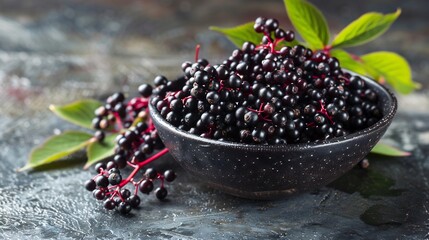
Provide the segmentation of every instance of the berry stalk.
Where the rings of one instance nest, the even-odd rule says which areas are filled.
[[[152,168],[147,168],[139,178],[139,173],[150,163],[158,159],[168,152],[158,135],[155,127],[150,117],[148,108],[149,98],[152,94],[152,86],[144,84],[139,87],[140,97],[133,98],[127,102],[123,93],[115,93],[107,99],[106,104],[95,111],[95,117],[93,121],[93,127],[98,130],[95,134],[94,140],[103,141],[105,137],[106,132],[112,132],[117,134],[116,141],[115,154],[111,160],[106,163],[103,162],[96,164],[95,169],[97,174],[85,183],[85,187],[88,191],[92,191],[94,198],[105,201],[103,204],[105,209],[110,210],[116,209],[122,214],[128,214],[132,208],[137,208],[140,204],[141,200],[138,193],[148,194],[153,191],[158,199],[162,200],[166,198],[168,193],[165,185],[165,181],[170,182],[176,178],[174,171],[170,170],[159,172]],[[123,178],[122,169],[130,169],[131,171],[125,179]],[[160,182],[158,187],[154,190],[155,186],[155,182]],[[133,188],[130,192],[129,187]]]
[[[164,148],[164,149],[155,154],[151,157],[142,162],[138,163],[139,164],[134,165],[134,169],[130,175],[124,180],[123,179],[119,185],[118,185],[120,188],[124,186],[133,180],[134,176],[145,166],[150,163],[156,160],[162,156],[169,152],[170,151],[166,148]]]

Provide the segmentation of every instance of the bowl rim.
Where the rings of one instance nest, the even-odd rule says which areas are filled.
[[[287,150],[294,151],[306,148],[315,148],[322,147],[342,142],[347,142],[386,126],[389,125],[395,114],[397,109],[397,100],[394,94],[389,89],[370,78],[348,70],[343,69],[343,71],[347,72],[353,75],[356,75],[364,79],[366,83],[371,85],[372,89],[377,88],[383,92],[388,98],[387,103],[389,103],[389,108],[386,114],[381,119],[371,126],[353,133],[341,137],[337,137],[317,142],[270,145],[266,144],[251,144],[226,141],[220,141],[201,137],[175,127],[166,121],[149,101],[150,115],[154,119],[165,128],[176,133],[182,137],[194,140],[199,142],[203,145],[216,145],[224,147],[235,148],[257,151],[263,150],[266,151],[283,151]]]

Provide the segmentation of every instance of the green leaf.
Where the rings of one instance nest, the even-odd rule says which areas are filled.
[[[277,50],[279,50],[283,47],[287,46],[292,47],[298,45],[306,46],[305,45],[304,43],[301,43],[295,39],[294,40],[290,42],[284,41],[278,42],[277,46],[276,47]]]
[[[400,15],[401,11],[399,8],[395,13],[388,14],[384,14],[373,12],[364,14],[359,18],[351,23],[347,26],[337,35],[333,41],[332,46],[335,47],[348,47],[360,45],[370,41],[378,37],[384,33],[397,18]]]
[[[245,24],[230,28],[222,28],[213,26],[209,29],[220,33],[225,35],[231,42],[239,48],[241,48],[244,42],[251,42],[256,45],[260,44],[264,35],[261,33],[256,33],[253,27],[254,25],[253,21]],[[284,41],[278,42],[276,48],[279,49],[285,46],[295,46],[301,44],[295,39],[290,42]],[[273,32],[272,38],[274,34]]]
[[[384,143],[378,143],[371,151],[371,153],[373,153],[388,156],[399,157],[410,156],[411,154],[409,152],[403,151],[399,149]]]
[[[335,57],[339,60],[340,64],[341,67],[363,75],[367,75],[367,72],[363,63],[357,59],[356,59],[351,55],[347,52],[341,49],[334,49],[330,51],[331,56]]]
[[[47,140],[41,145],[33,150],[30,154],[29,160],[25,166],[18,171],[26,170],[32,168],[41,166],[55,161],[65,157],[83,148],[89,144],[93,136],[88,133],[76,131],[69,131],[52,137]]]
[[[329,40],[329,31],[327,21],[323,15],[315,6],[308,2],[304,0],[284,0],[284,5],[285,3],[287,13],[293,25],[298,32],[304,40],[308,43],[311,48],[316,49],[322,49],[328,44]]]
[[[241,48],[244,42],[248,41],[253,43],[257,45],[258,44],[260,44],[263,36],[263,35],[264,34],[255,32],[254,27],[253,29],[254,24],[253,22],[249,22],[235,27],[229,28],[222,28],[214,26],[210,27],[210,30],[216,31],[225,35],[226,35],[228,39],[238,47]]]
[[[86,169],[93,164],[99,161],[109,157],[113,155],[114,154],[115,142],[116,134],[110,134],[112,135],[107,135],[103,141],[101,142],[95,141],[89,144],[87,150],[87,154],[88,160],[84,167],[84,169]]]
[[[92,129],[92,121],[95,116],[94,112],[98,107],[102,105],[102,103],[98,101],[90,99],[84,99],[72,103],[67,105],[62,106],[50,105],[50,110],[63,119],[80,126],[87,128]]]
[[[381,82],[387,81],[394,89],[400,93],[407,94],[413,91],[414,89],[419,88],[419,84],[412,81],[412,76],[410,67],[408,63],[404,58],[399,55],[395,53],[391,52],[380,51],[371,53],[361,56],[362,60],[374,79]]]

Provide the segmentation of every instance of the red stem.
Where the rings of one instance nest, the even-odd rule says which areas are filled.
[[[144,161],[137,164],[136,164],[135,168],[129,176],[124,180],[123,179],[119,185],[119,188],[121,188],[130,182],[139,171],[141,168],[153,161],[157,159],[165,154],[169,151],[167,148],[164,148],[164,149],[160,151]]]
[[[195,50],[195,62],[198,62],[199,56],[200,46],[201,45],[197,44]]]

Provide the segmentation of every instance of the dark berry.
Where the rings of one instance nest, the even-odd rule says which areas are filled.
[[[167,182],[171,182],[175,180],[176,176],[175,172],[172,170],[166,170],[164,173],[164,177]]]
[[[119,184],[122,180],[122,176],[118,173],[117,173],[114,172],[109,174],[108,180],[111,185],[115,185]]]
[[[127,189],[123,188],[124,189],[121,189],[120,193],[122,197],[122,198],[126,199],[130,197],[131,196],[131,192]]]
[[[155,191],[155,193],[156,197],[160,200],[162,200],[166,198],[168,193],[165,187],[158,187]]]
[[[140,197],[138,195],[134,195],[130,197],[127,200],[127,201],[130,205],[132,208],[136,208],[140,205],[141,201]]]
[[[143,84],[138,87],[138,91],[142,97],[143,97],[147,98],[151,96],[152,92],[152,86],[148,84]]]
[[[120,214],[125,215],[129,213],[130,213],[131,209],[131,205],[129,203],[125,201],[126,202],[123,202],[119,203],[119,204],[117,208]]]
[[[107,177],[103,175],[99,175],[101,176],[96,177],[95,181],[97,186],[105,188],[106,187],[109,185],[109,181]]]
[[[96,198],[98,200],[103,200],[105,197],[105,192],[103,190],[97,189],[93,191],[93,195],[95,199]]]
[[[87,190],[89,191],[93,191],[96,187],[97,186],[94,180],[90,179],[91,180],[87,180],[84,185]]]
[[[295,39],[295,35],[293,31],[289,30],[285,32],[285,36],[284,37],[285,41],[291,42],[292,41]]]
[[[272,31],[276,30],[279,26],[279,22],[275,19],[267,19],[265,22],[266,29],[271,32]]]
[[[139,184],[139,188],[142,193],[147,194],[148,194],[153,190],[154,186],[151,180],[147,179],[145,180],[144,180]]]
[[[96,164],[94,168],[96,172],[96,173],[100,173],[102,171],[100,170],[105,170],[107,166],[106,165],[105,163],[101,162],[100,162]]]
[[[105,133],[102,131],[99,130],[95,132],[94,135],[95,139],[100,142],[101,142],[103,141],[105,137]]]
[[[105,209],[109,210],[113,210],[116,206],[115,202],[112,200],[108,199],[104,201],[103,205]]]
[[[154,81],[153,81],[155,86],[158,86],[165,85],[167,82],[168,81],[166,77],[160,75],[160,76],[155,77]]]
[[[146,169],[146,170],[144,175],[149,179],[153,179],[157,178],[158,173],[157,172],[154,168],[150,168]]]

